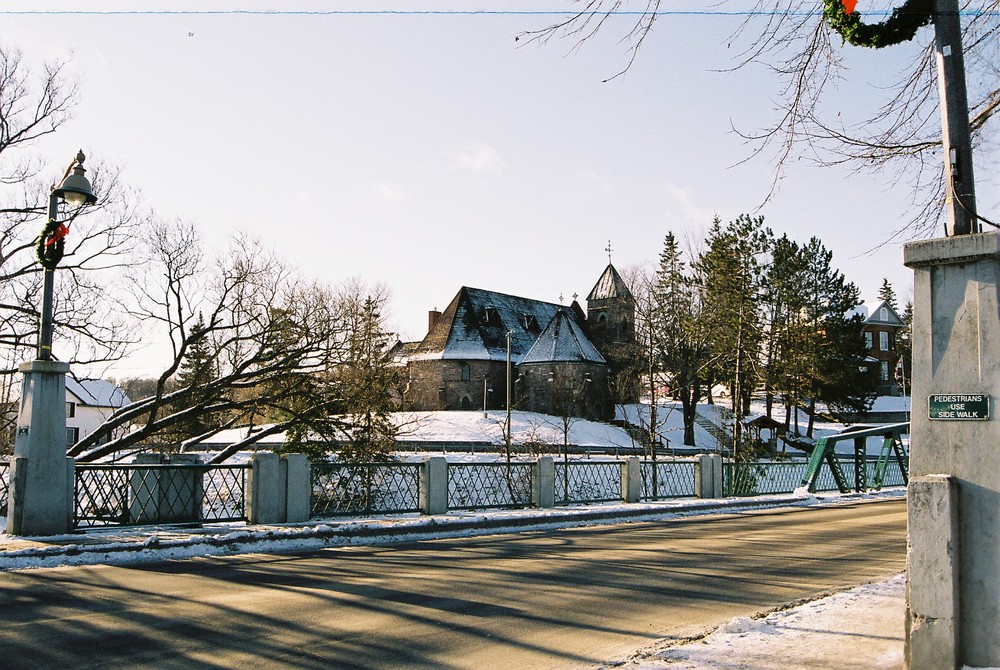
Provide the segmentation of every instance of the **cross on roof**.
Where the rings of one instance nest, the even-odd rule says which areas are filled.
[[[606,246],[605,250],[608,254],[609,258],[609,264],[611,263],[612,259],[612,253],[613,249],[612,248],[611,242],[609,239],[607,247]]]

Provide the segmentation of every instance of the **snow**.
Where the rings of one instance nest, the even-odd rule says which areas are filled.
[[[661,642],[636,654],[621,665],[607,666],[629,670],[786,670],[790,667],[854,669],[903,668],[905,575],[898,575],[886,581],[863,586],[761,617],[736,617],[702,638],[682,644]],[[863,644],[863,653],[857,648]]]

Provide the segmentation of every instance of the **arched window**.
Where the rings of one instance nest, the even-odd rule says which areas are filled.
[[[888,312],[887,308],[883,307],[881,307],[879,315],[879,319],[884,322],[889,320],[888,319]]]
[[[461,381],[471,381],[471,371],[470,367],[468,363],[463,363],[461,367]]]
[[[462,396],[461,402],[461,406],[462,410],[468,410],[472,409],[472,402],[469,396]]]
[[[600,329],[606,327],[607,323],[607,316],[604,314],[600,314],[597,318],[597,325]]]

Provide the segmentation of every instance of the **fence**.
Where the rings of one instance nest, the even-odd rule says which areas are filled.
[[[0,461],[0,516],[4,517],[8,516],[8,503],[9,491],[10,469],[10,465],[9,461]]]
[[[760,462],[736,463],[728,462],[724,464],[723,491],[725,496],[749,496],[771,494],[790,493],[801,487],[811,465],[805,461],[758,461]],[[877,482],[876,471],[883,467],[881,486],[905,486],[908,460],[881,462],[876,457],[863,462],[862,482]],[[837,491],[839,487],[831,468],[823,468],[817,473],[814,490],[822,492]],[[855,458],[845,456],[836,458],[842,473],[855,473]]]
[[[313,463],[310,469],[310,515],[314,517],[361,514],[420,512],[419,477],[420,465],[395,463],[359,464]]]
[[[247,520],[246,481],[247,465],[178,465],[174,464],[106,465],[78,464],[76,468],[74,522],[76,526],[214,522]]]
[[[426,478],[429,462],[361,464],[307,463],[302,456],[281,457],[302,459],[300,463],[275,479],[256,474],[258,459],[278,461],[275,454],[261,454],[251,464],[227,465],[141,463],[126,465],[78,464],[75,471],[74,526],[89,526],[196,523],[233,521],[284,522],[336,516],[523,507],[695,497],[747,496],[788,493],[798,489],[810,465],[805,461],[776,461],[745,463],[722,463],[718,456],[702,457],[703,461],[684,459],[641,461],[636,458],[602,461],[554,461],[550,456],[532,462],[496,463],[446,463],[439,457],[441,477]],[[868,484],[879,482],[883,486],[906,485],[907,459],[888,462],[873,458],[863,463],[838,458],[842,478]],[[0,517],[7,514],[11,464],[0,460]],[[831,468],[824,467],[816,473],[814,490],[835,491],[839,487]],[[722,470],[721,484],[696,484],[707,461],[718,462],[709,469]],[[428,502],[433,494],[441,501],[433,509]],[[301,504],[292,505],[293,496],[301,496]]]

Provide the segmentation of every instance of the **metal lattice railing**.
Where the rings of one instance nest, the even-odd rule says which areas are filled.
[[[622,471],[623,463],[619,461],[597,461],[589,462],[571,461],[567,463],[559,462],[555,463],[555,499],[557,504],[600,502],[622,501]]]
[[[519,507],[531,507],[531,463],[480,463],[476,464],[454,463],[448,465],[448,508],[453,509],[473,509]]]
[[[641,500],[654,500],[667,498],[690,497],[695,496],[695,461],[642,461],[640,470],[642,479]]]
[[[210,521],[246,521],[246,465],[99,465],[81,464],[76,466],[74,525],[125,525],[195,523]]]
[[[398,463],[361,464],[313,463],[311,467],[311,516],[316,517],[355,514],[402,513],[419,511],[419,497],[420,464]]]
[[[807,461],[762,461],[758,462],[735,463],[729,462],[724,464],[724,495],[729,496],[748,496],[770,494],[791,493],[802,486],[802,480],[807,472],[809,465]],[[815,491],[835,491],[839,489],[832,469],[824,463],[817,473]],[[905,486],[905,480],[899,463],[891,460],[885,468],[882,486]],[[836,460],[843,474],[849,482],[853,483],[855,478],[854,459],[849,456],[838,456]],[[866,481],[870,483],[875,481],[875,475],[878,464],[876,460],[869,460],[864,464]]]
[[[0,461],[0,516],[8,517],[8,509],[9,487],[10,475],[11,469],[9,461]]]

